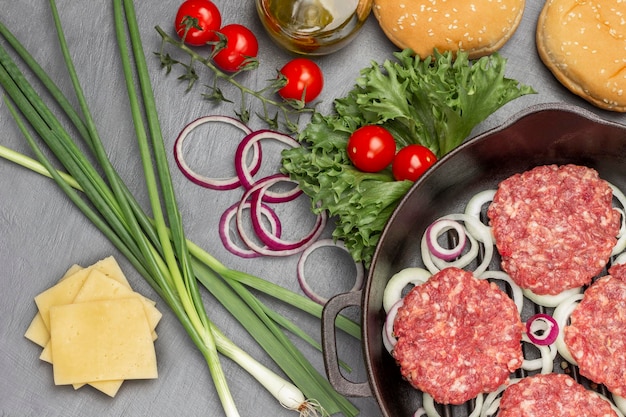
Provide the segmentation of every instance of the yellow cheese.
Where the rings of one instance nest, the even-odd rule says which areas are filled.
[[[77,272],[85,268],[82,267],[82,266],[75,264],[71,266],[61,278],[59,281],[61,281],[67,278]]]
[[[49,363],[53,365],[52,355],[50,346],[50,342],[48,342],[44,347],[39,357],[39,359]]]
[[[40,313],[38,311],[37,313],[31,322],[25,334],[25,337],[45,349],[45,347],[49,340],[49,332],[46,326]],[[60,280],[60,281],[72,275],[82,269],[84,267],[74,264],[69,268]]]
[[[125,298],[137,298],[142,302],[151,330],[155,329],[163,314],[155,307],[154,302],[116,281],[111,279],[104,274],[97,270],[93,270],[90,274],[74,299],[74,303]]]
[[[54,361],[53,372],[56,385],[88,383],[92,382],[129,379],[149,379],[157,377],[156,357],[150,329],[145,313],[143,303],[136,298],[125,298],[116,300],[94,301],[55,306],[50,309],[51,339],[51,348]]]
[[[62,305],[70,299],[69,303],[120,298],[136,298],[140,300],[143,306],[151,333],[152,339],[156,341],[157,335],[155,329],[162,315],[155,307],[155,302],[133,291],[118,264],[113,257],[108,257],[86,268],[73,264],[58,282],[70,279],[69,283],[64,284],[41,294],[36,299],[40,310],[34,318],[26,332],[25,337],[43,347],[40,359],[53,364],[52,352],[50,340],[49,323],[49,310],[57,305]],[[92,381],[88,384],[113,398],[123,384],[123,378],[103,381]],[[82,387],[86,383],[73,383],[75,389]],[[45,312],[48,317],[48,323],[45,322],[41,311]]]
[[[49,311],[52,306],[62,305],[72,303],[76,295],[92,270],[97,270],[102,272],[111,278],[121,283],[130,288],[130,286],[119,266],[113,257],[108,257],[87,268],[81,269],[59,281],[56,285],[41,293],[34,298],[47,330],[50,330],[49,317]]]
[[[152,339],[156,340],[156,335],[155,328],[163,315],[157,310],[153,301],[148,299],[140,294],[133,291],[129,288],[111,278],[98,270],[94,269],[89,275],[74,300],[74,303],[93,301],[129,298],[137,298],[142,302],[151,331]],[[89,384],[110,396],[115,396],[122,384],[124,380],[113,380],[109,381],[90,382]],[[75,385],[76,390],[80,385]]]
[[[25,334],[25,337],[40,346],[45,347],[49,340],[49,332],[42,318],[41,314],[37,313],[31,322]]]

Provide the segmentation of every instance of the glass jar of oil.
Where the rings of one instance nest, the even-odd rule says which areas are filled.
[[[272,39],[281,46],[291,52],[303,55],[325,55],[336,51],[348,44],[357,34],[371,11],[372,0],[256,0],[257,11],[264,26]]]

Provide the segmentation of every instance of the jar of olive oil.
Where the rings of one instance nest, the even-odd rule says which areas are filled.
[[[336,51],[348,44],[357,34],[371,11],[372,0],[256,0],[257,11],[264,26],[272,39],[281,46],[291,52],[303,55],[325,55]]]

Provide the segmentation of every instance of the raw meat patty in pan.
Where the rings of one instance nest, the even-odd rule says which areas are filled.
[[[394,323],[394,333],[398,340],[392,352],[400,367],[402,376],[416,388],[431,395],[436,402],[444,404],[461,404],[483,393],[493,391],[508,380],[511,373],[520,367],[523,361],[521,343],[523,328],[518,311],[512,299],[494,284],[474,277],[471,272],[456,268],[447,268],[434,275],[426,282],[413,288],[405,297]]]
[[[497,417],[544,417],[548,416],[569,417],[618,417],[608,402],[596,393],[585,388],[568,375],[551,373],[552,374],[539,374],[524,378],[506,389],[502,396]]]
[[[580,374],[599,384],[603,384],[614,394],[621,396],[626,396],[626,280],[626,265],[615,265],[608,270],[610,274],[595,281],[585,292],[582,300],[570,316],[571,324],[564,329],[564,340],[570,353],[578,365]]]
[[[553,165],[539,166],[523,173],[514,175],[501,182],[487,213],[489,217],[497,247],[502,259],[502,267],[519,286],[540,295],[560,293],[564,290],[589,284],[593,277],[601,273],[617,240],[616,236],[620,227],[620,215],[612,206],[612,191],[608,183],[600,178],[597,172],[591,168],[569,164],[561,166]]]

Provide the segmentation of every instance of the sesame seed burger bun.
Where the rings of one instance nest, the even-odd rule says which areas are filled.
[[[586,1],[574,0],[547,0],[537,21],[536,42],[539,55],[544,63],[561,83],[571,91],[598,107],[618,112],[626,112],[626,7],[626,3],[620,0]]]
[[[432,55],[434,49],[443,52],[450,50],[454,52],[461,50],[467,52],[470,59],[476,58],[493,53],[502,47],[514,33],[522,18],[525,0],[374,0],[373,12],[386,36],[400,49],[410,48],[422,58]]]

